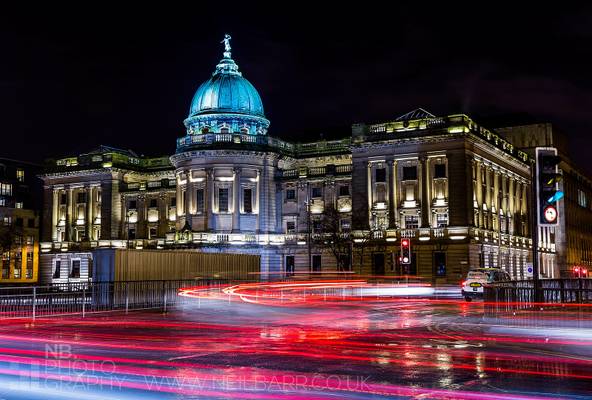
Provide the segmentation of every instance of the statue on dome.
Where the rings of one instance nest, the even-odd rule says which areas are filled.
[[[232,37],[228,34],[225,34],[224,39],[219,43],[223,43],[225,48],[224,57],[230,58],[231,50],[230,42],[231,38]]]

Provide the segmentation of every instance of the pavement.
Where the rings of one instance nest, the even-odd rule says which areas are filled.
[[[555,398],[592,399],[592,330],[589,324],[592,312],[581,314],[567,310],[519,314],[497,319],[486,318],[482,301],[465,302],[451,289],[427,298],[399,297],[273,305],[233,300],[187,298],[183,305],[164,314],[158,311],[92,314],[83,319],[76,316],[39,319],[35,321],[5,320],[0,325],[0,399],[391,399],[534,399]],[[575,322],[565,328],[564,321]]]

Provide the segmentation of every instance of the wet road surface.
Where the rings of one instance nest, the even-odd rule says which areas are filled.
[[[281,306],[214,299],[187,299],[184,306],[164,314],[158,311],[112,313],[38,319],[34,321],[0,320],[0,399],[174,399],[178,398],[245,399],[374,399],[397,398],[440,399],[503,399],[592,398],[592,330],[589,324],[589,312],[583,315],[573,310],[524,312],[502,318],[485,317],[482,303],[446,298],[390,298],[377,300],[312,302],[295,306]]]

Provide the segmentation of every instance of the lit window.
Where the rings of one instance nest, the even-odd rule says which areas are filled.
[[[24,182],[24,170],[20,169],[17,169],[16,176],[18,181],[20,182]]]
[[[341,230],[343,232],[349,232],[351,228],[350,220],[348,219],[342,219],[340,220]]]
[[[418,220],[418,216],[414,215],[408,215],[406,216],[405,217],[405,228],[408,229],[417,229],[419,224]]]
[[[11,217],[7,216],[6,216],[3,218],[3,222],[4,226],[7,226],[11,225],[12,221]]]
[[[20,209],[24,208],[23,207],[23,202],[16,202],[15,204],[15,208]]]
[[[0,206],[5,206],[6,204],[6,202],[4,198],[0,198]]]
[[[150,239],[158,237],[157,236],[157,228],[155,227],[150,227],[149,232],[149,237]]]
[[[12,194],[12,184],[2,183],[0,185],[0,195],[11,196]]]
[[[438,213],[437,216],[437,227],[440,228],[448,226],[448,214],[444,213]]]
[[[587,207],[588,205],[587,193],[579,189],[577,190],[578,194],[578,205],[582,207]]]

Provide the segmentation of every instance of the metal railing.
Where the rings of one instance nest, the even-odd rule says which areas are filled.
[[[190,280],[132,281],[124,282],[82,282],[58,284],[47,286],[23,287],[6,287],[0,288],[0,319],[15,318],[32,318],[71,314],[84,316],[89,312],[122,311],[160,308],[166,311],[168,307],[179,305],[184,299],[176,295],[180,288],[188,286],[205,286],[226,284],[229,280],[219,279]]]
[[[592,303],[592,279],[544,279],[540,281],[540,302],[545,303],[554,303],[561,304],[572,303],[579,304]],[[515,305],[530,304],[535,302],[535,289],[533,280],[522,280],[516,281],[498,283],[484,288],[484,298],[486,302],[499,303],[505,303]]]

